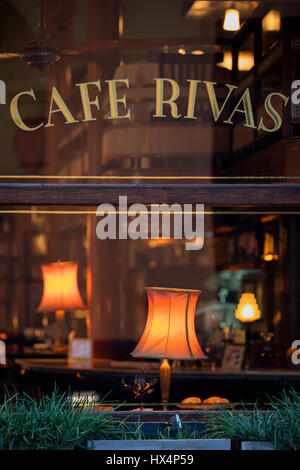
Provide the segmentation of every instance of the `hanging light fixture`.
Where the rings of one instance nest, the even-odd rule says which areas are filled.
[[[227,31],[236,31],[240,29],[240,18],[239,11],[232,6],[232,8],[226,10],[225,15],[223,26],[223,29]]]

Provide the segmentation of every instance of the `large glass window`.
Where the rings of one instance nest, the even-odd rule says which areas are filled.
[[[222,1],[165,0],[63,1],[35,1],[7,0],[2,7],[0,22],[0,120],[0,337],[6,341],[9,358],[59,355],[65,360],[68,353],[66,345],[73,337],[93,339],[96,359],[129,361],[131,352],[144,331],[147,311],[146,287],[201,289],[195,312],[196,335],[208,359],[189,365],[182,357],[173,367],[215,373],[222,365],[226,344],[242,345],[245,350],[244,370],[297,370],[287,353],[299,333],[299,206],[299,100],[298,27],[300,12],[298,2]],[[171,216],[169,237],[160,224],[152,237],[152,224],[136,227],[136,237],[122,236],[121,214],[128,224],[136,217],[119,207],[119,196],[128,196],[128,204],[143,204],[148,216],[152,204],[176,204],[176,210],[184,212],[184,204],[190,204],[191,217],[204,210],[203,233],[197,234],[194,218],[190,228],[199,247],[187,250],[184,223]],[[69,304],[60,293],[61,308],[53,308],[59,304],[46,299],[43,267],[55,263],[55,269],[65,262],[76,265],[76,279]],[[236,315],[244,294],[252,294],[259,314],[251,326]],[[98,235],[99,204],[109,204],[107,211],[115,214],[114,236]],[[59,330],[60,352],[53,353]]]

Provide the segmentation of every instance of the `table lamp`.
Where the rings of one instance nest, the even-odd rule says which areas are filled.
[[[235,318],[236,318],[243,323],[251,323],[261,318],[261,313],[258,306],[254,293],[242,293],[242,294],[235,312]]]
[[[148,312],[147,319],[144,331],[140,340],[133,352],[131,353],[133,357],[154,358],[161,359],[160,374],[160,385],[162,401],[164,405],[163,410],[167,409],[171,379],[171,368],[167,359],[190,360],[201,359],[206,357],[199,344],[196,336],[194,320],[196,304],[200,291],[183,289],[152,287],[146,287],[148,299]]]
[[[242,294],[235,312],[235,318],[246,325],[246,353],[248,353],[250,349],[250,336],[251,332],[250,328],[251,324],[261,318],[261,313],[258,306],[254,293],[242,293]]]
[[[57,348],[62,348],[64,344],[63,335],[63,329],[65,310],[81,309],[85,309],[86,307],[81,297],[77,282],[77,275],[78,267],[77,263],[71,262],[62,262],[58,261],[58,262],[41,266],[43,277],[43,295],[39,306],[37,312],[55,311],[56,325],[56,339],[55,344]]]

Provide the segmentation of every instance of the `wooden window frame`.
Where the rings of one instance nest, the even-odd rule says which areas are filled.
[[[271,208],[278,207],[288,207],[300,205],[300,184],[289,183],[269,184],[189,184],[185,183],[181,184],[63,184],[45,184],[1,183],[0,188],[0,206],[67,206],[97,206],[102,203],[118,204],[120,195],[127,195],[129,204],[135,203],[154,204],[169,203],[181,203],[204,204],[210,206],[249,206],[253,207],[266,206]]]

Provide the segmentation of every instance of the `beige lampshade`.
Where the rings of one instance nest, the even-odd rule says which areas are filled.
[[[223,26],[223,29],[227,31],[236,31],[240,29],[240,20],[239,11],[233,8],[226,10],[225,15]]]
[[[37,311],[48,311],[65,310],[82,309],[86,308],[80,294],[77,282],[77,275],[78,267],[77,263],[69,262],[58,262],[41,266],[43,277],[43,293],[41,301]]]
[[[198,342],[196,335],[194,321],[196,304],[200,291],[196,290],[192,290],[152,287],[146,287],[148,299],[148,314],[145,328],[141,338],[135,349],[131,354],[135,357],[140,357],[176,359],[183,359],[188,360],[205,358],[205,356]]]
[[[242,293],[239,303],[235,312],[235,318],[242,322],[253,322],[261,318],[261,313],[258,306],[254,293]]]

